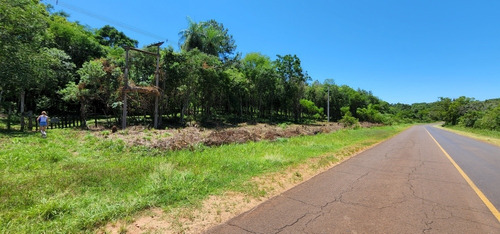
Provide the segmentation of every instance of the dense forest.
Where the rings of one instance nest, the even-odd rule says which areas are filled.
[[[126,48],[136,48],[139,42],[129,37],[112,26],[107,25],[99,29],[90,28],[77,22],[68,22],[68,14],[64,12],[53,12],[52,7],[35,0],[0,0],[0,113],[21,121],[23,130],[24,117],[46,110],[52,116],[77,115],[84,120],[92,116],[100,116],[109,119],[109,125],[119,125],[123,106],[124,92],[128,101],[128,116],[153,116],[157,99],[161,126],[171,123],[184,124],[194,121],[207,124],[214,121],[231,122],[255,121],[270,122],[291,121],[295,122],[324,121],[339,121],[350,125],[363,121],[387,124],[417,122],[443,121],[447,124],[496,130],[500,130],[500,99],[481,101],[466,97],[453,98],[440,98],[435,103],[390,104],[380,99],[368,91],[337,84],[332,79],[321,83],[312,79],[302,67],[300,58],[292,54],[281,55],[271,58],[258,52],[242,55],[236,51],[237,45],[229,31],[223,24],[214,20],[195,22],[188,19],[186,29],[179,32],[179,52],[170,47],[160,49],[158,85],[155,84],[156,66],[156,47],[145,47],[140,49],[151,53],[141,53],[131,49],[126,57]],[[124,88],[124,77],[128,77],[128,86]]]

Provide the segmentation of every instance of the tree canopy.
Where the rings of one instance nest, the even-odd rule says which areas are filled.
[[[137,47],[138,45],[138,41],[130,38],[125,35],[124,33],[119,31],[115,28],[109,25],[105,25],[105,26],[97,30],[95,34],[95,37],[100,44],[106,46],[113,47],[117,46],[118,47]]]
[[[235,40],[222,23],[212,20],[196,22],[188,18],[187,27],[179,33],[179,50],[169,47],[161,49],[159,81],[159,86],[154,88],[156,57],[130,50],[126,63],[124,47],[137,47],[138,42],[109,24],[97,30],[68,20],[69,15],[63,12],[51,13],[48,7],[36,0],[0,0],[0,89],[0,113],[15,108],[15,114],[22,116],[25,111],[39,112],[44,110],[57,114],[79,114],[83,120],[90,114],[107,116],[119,121],[125,94],[129,103],[129,115],[147,117],[153,115],[154,101],[158,97],[160,115],[165,122],[185,124],[194,121],[210,124],[215,121],[240,122],[244,121],[289,122],[325,121],[329,113],[330,120],[352,125],[360,121],[388,124],[417,121],[426,122],[441,120],[450,125],[500,130],[500,100],[479,101],[469,97],[441,98],[434,103],[390,104],[376,97],[372,92],[361,89],[356,90],[346,85],[338,85],[329,78],[322,83],[310,77],[303,67],[300,58],[293,54],[277,55],[273,58],[258,52],[248,53],[242,58],[237,52]],[[125,70],[132,89],[123,91]],[[142,50],[155,54],[157,48],[142,48]]]
[[[210,20],[206,22],[199,22],[197,23],[188,18],[188,27],[179,33],[180,37],[179,43],[182,50],[189,51],[195,48],[204,53],[211,55],[218,56],[223,59],[228,59],[234,52],[236,48],[235,42],[232,36],[228,33],[228,29],[225,29],[223,25],[214,20]]]

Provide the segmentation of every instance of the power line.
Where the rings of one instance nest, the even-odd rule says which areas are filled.
[[[59,2],[59,0],[55,0],[56,4],[57,5],[62,7],[85,15],[98,20],[103,21],[122,28],[127,29],[136,33],[156,39],[162,41],[166,41],[166,39],[162,36],[152,33],[143,30],[123,23],[104,16],[93,13],[89,11],[72,5],[67,3]]]

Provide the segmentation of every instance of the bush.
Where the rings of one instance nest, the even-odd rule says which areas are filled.
[[[301,106],[304,108],[306,113],[311,117],[315,119],[323,119],[324,117],[324,108],[318,108],[312,101],[305,99],[301,99],[300,102]]]
[[[484,115],[484,113],[477,111],[470,111],[461,116],[458,121],[459,125],[466,127],[474,127],[477,121],[477,120],[481,119]]]
[[[358,125],[359,127],[359,120],[356,118],[352,116],[348,115],[344,115],[342,119],[339,122],[343,124],[346,127],[350,127],[354,126],[356,128]]]
[[[365,121],[373,123],[384,123],[389,120],[381,113],[371,104],[369,104],[367,108],[358,108],[356,112],[356,113],[360,118],[363,121]]]
[[[483,129],[496,130],[500,130],[500,105],[495,108],[487,111],[482,118],[479,119],[475,122],[474,127]]]
[[[360,127],[359,126],[359,121],[357,118],[353,117],[350,111],[348,106],[344,107],[342,107],[341,110],[344,114],[344,115],[341,120],[338,121],[344,125],[344,127],[350,127],[354,126],[354,128]]]

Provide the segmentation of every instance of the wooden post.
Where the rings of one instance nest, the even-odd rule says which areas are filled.
[[[148,47],[152,46],[156,46],[157,48],[156,61],[155,80],[155,84],[157,89],[159,90],[159,73],[160,53],[160,46],[165,42],[160,42],[149,45]],[[159,100],[159,96],[156,96],[155,98],[154,117],[154,128],[157,129],[158,127],[158,120],[159,116],[158,111]]]
[[[122,91],[123,93],[123,105],[122,110],[123,108],[122,117],[122,129],[125,129],[127,124],[126,122],[127,114],[127,98],[128,80],[128,61],[129,53],[129,49],[127,46],[126,51],[126,60],[124,76],[124,86]]]
[[[155,80],[155,84],[158,90],[159,90],[159,70],[160,52],[160,45],[158,45],[157,48],[156,63]],[[155,97],[154,116],[154,128],[157,129],[158,129],[158,111],[159,99],[158,95],[156,96]]]
[[[126,128],[127,106],[127,99],[126,95],[128,87],[128,71],[129,69],[128,64],[129,50],[132,50],[147,54],[157,56],[156,73],[155,71],[156,85],[157,89],[159,89],[159,61],[160,57],[159,48],[164,42],[157,42],[159,43],[152,44],[146,47],[156,46],[158,47],[157,52],[158,53],[154,53],[138,49],[131,47],[126,47],[126,61],[124,77],[123,102],[122,125],[122,129]],[[154,123],[154,127],[157,128],[158,120],[158,95],[155,99],[155,104]]]

